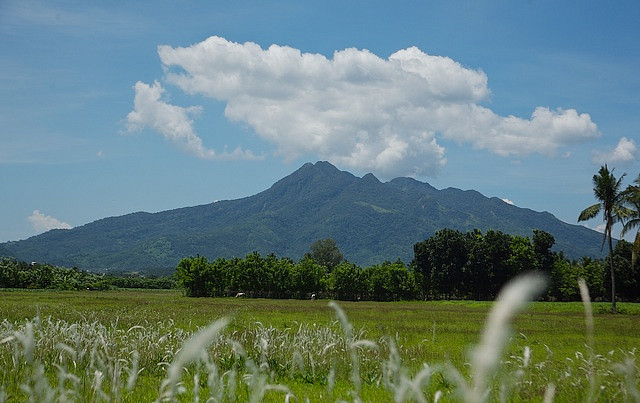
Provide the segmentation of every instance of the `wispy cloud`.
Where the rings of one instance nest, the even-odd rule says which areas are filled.
[[[30,26],[45,27],[54,31],[77,35],[84,35],[88,32],[97,33],[105,33],[119,35],[137,30],[146,23],[144,16],[121,12],[113,11],[113,8],[109,9],[94,6],[89,3],[69,3],[34,0],[8,0],[0,3],[0,27],[4,30],[10,30],[16,26]]]
[[[399,50],[386,59],[377,56],[366,50],[350,49],[335,52],[331,59],[319,54],[304,53],[292,47],[273,45],[266,50],[254,43],[235,43],[219,37],[211,37],[190,47],[159,46],[158,53],[166,73],[166,82],[176,86],[186,93],[202,95],[227,102],[225,114],[228,119],[248,124],[263,139],[275,145],[280,155],[290,159],[307,153],[360,170],[368,170],[383,176],[436,174],[446,163],[445,149],[437,141],[441,137],[507,157],[534,153],[557,157],[561,148],[588,141],[600,136],[597,127],[588,114],[582,114],[573,109],[535,108],[529,119],[497,115],[481,103],[489,98],[488,78],[484,72],[465,67],[451,58],[430,55],[415,47]],[[145,125],[162,131],[164,115],[148,115]],[[136,99],[140,89],[159,89],[159,84],[137,83]],[[186,115],[188,110],[176,106]]]
[[[27,221],[31,224],[34,230],[39,233],[47,231],[53,229],[69,229],[74,228],[69,224],[59,220],[51,216],[44,214],[38,210],[34,210],[32,214],[27,217]]]
[[[638,148],[634,140],[622,137],[614,149],[605,151],[594,151],[593,153],[592,162],[597,165],[610,164],[618,164],[625,165],[634,162],[638,157]]]
[[[54,164],[84,161],[91,157],[86,150],[88,142],[87,140],[51,130],[44,136],[39,131],[8,131],[0,136],[0,165],[11,164]]]
[[[503,198],[502,201],[508,204],[513,205],[514,205],[514,202],[507,198]]]

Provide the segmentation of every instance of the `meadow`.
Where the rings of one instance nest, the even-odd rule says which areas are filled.
[[[513,300],[502,302],[502,319],[496,319],[495,303],[466,301],[358,302],[331,303],[326,300],[287,300],[184,297],[180,291],[0,291],[0,401],[312,401],[639,401],[640,373],[635,355],[640,343],[640,305],[620,303],[618,315],[609,315],[607,303],[590,303],[594,316],[586,315],[583,303],[533,302],[516,315],[516,306],[524,302],[519,290]],[[507,321],[513,315],[511,331],[507,332]],[[483,358],[478,352],[492,352]]]

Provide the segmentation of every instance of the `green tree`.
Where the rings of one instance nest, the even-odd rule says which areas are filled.
[[[181,287],[183,287],[187,295],[193,297],[200,297],[209,296],[211,290],[207,288],[208,263],[206,258],[198,255],[197,257],[183,258],[179,263],[176,269],[176,277]]]
[[[265,261],[257,251],[254,251],[238,262],[238,277],[237,290],[245,292],[252,296],[263,296],[268,290],[271,280],[267,270]]]
[[[40,264],[36,263],[31,265],[30,269],[31,273],[31,282],[27,288],[33,288],[42,289],[49,288],[53,284],[54,278],[54,272],[55,268],[48,264]]]
[[[631,264],[632,250],[633,244],[623,240],[619,240],[614,247],[614,252],[612,256],[607,257],[607,261],[613,258],[613,264],[615,272],[617,296],[620,300],[627,301],[638,301],[638,282],[640,279],[640,275],[637,264]]]
[[[26,263],[22,262],[18,262],[16,259],[4,258],[0,261],[0,287],[5,288],[17,288],[22,286],[19,283],[19,274],[21,270],[21,265],[26,267]]]
[[[613,173],[613,169],[609,171],[606,163],[593,178],[593,184],[594,196],[599,202],[588,207],[581,212],[577,221],[585,221],[594,218],[602,211],[605,227],[601,249],[608,239],[609,255],[613,257],[612,228],[615,223],[620,222],[629,215],[629,210],[624,207],[625,195],[621,188],[622,180],[626,174],[624,174],[617,180]],[[613,259],[610,259],[611,295],[611,309],[612,313],[616,313],[615,271],[614,270]]]
[[[551,280],[550,288],[547,295],[550,300],[571,301],[580,301],[580,296],[578,284],[578,279],[584,279],[588,287],[591,298],[595,301],[600,301],[604,298],[606,293],[604,281],[607,273],[606,266],[602,259],[593,259],[588,257],[584,257],[577,261],[570,261],[564,258],[561,253],[557,253],[552,268],[549,273]]]
[[[369,288],[371,299],[378,301],[388,301],[392,299],[390,295],[391,294],[390,289],[391,287],[386,262],[381,265],[373,265],[367,269],[368,273]]]
[[[604,300],[606,297],[606,287],[604,281],[606,277],[607,268],[604,261],[601,259],[592,259],[584,256],[579,263],[582,268],[584,275],[581,277],[586,281],[591,297],[596,300]]]
[[[488,255],[488,261],[491,284],[490,282],[491,300],[495,297],[503,286],[517,273],[512,272],[513,267],[508,263],[511,256],[511,243],[512,237],[509,235],[500,231],[488,230],[484,237],[485,251]]]
[[[459,231],[447,228],[437,231],[430,239],[414,244],[414,259],[412,263],[414,270],[421,273],[423,281],[422,287],[426,296],[430,294],[446,298],[459,294],[461,284],[463,280],[463,270],[468,260],[468,248],[467,237]]]
[[[555,243],[554,237],[550,233],[537,229],[533,229],[533,248],[537,261],[539,269],[549,273],[553,268],[555,259],[554,254],[551,249]]]
[[[339,264],[344,260],[343,254],[340,251],[335,240],[331,238],[319,240],[311,244],[309,255],[315,262],[325,267],[330,272]]]
[[[379,265],[374,265],[366,270],[368,275],[370,295],[370,299],[380,301],[407,300],[416,298],[417,292],[414,277],[401,260],[394,262],[387,261]]]
[[[223,258],[217,258],[216,260],[208,265],[209,282],[210,292],[212,296],[224,296],[229,288],[229,270],[230,262]]]
[[[285,298],[293,296],[293,274],[295,263],[290,259],[286,258],[278,259],[271,253],[265,260],[272,281],[272,285],[270,289],[270,296],[273,298]]]
[[[530,240],[528,237],[518,236],[512,236],[510,246],[510,256],[508,260],[509,268],[513,275],[523,272],[535,270],[538,266],[538,261]]]
[[[625,191],[624,198],[626,203],[631,209],[628,219],[624,225],[621,234],[621,238],[629,231],[637,227],[638,228],[632,250],[632,267],[637,263],[637,257],[640,252],[640,173],[633,184],[628,186]]]
[[[308,298],[311,294],[324,291],[324,279],[326,272],[326,267],[319,264],[309,256],[305,256],[298,264],[293,267],[292,274],[292,282],[294,290],[298,295],[299,298]]]
[[[576,301],[579,297],[578,278],[582,277],[582,266],[577,265],[573,265],[565,259],[558,259],[554,262],[553,267],[550,271],[552,280],[550,288],[548,292],[548,296],[551,301]]]
[[[336,299],[341,300],[358,300],[365,296],[368,290],[368,288],[365,274],[359,266],[345,261],[336,266],[330,275],[330,289]]]
[[[512,257],[511,236],[500,231],[488,230],[484,236],[478,229],[467,234],[469,245],[469,259],[465,274],[467,286],[466,291],[472,297],[481,300],[493,299],[504,284],[515,275],[514,271],[520,267],[517,257]]]

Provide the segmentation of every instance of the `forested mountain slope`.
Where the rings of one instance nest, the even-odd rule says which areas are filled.
[[[209,258],[243,256],[253,251],[299,259],[314,241],[330,237],[334,239],[347,259],[363,266],[399,258],[408,263],[413,257],[413,245],[433,235],[440,228],[450,228],[463,231],[477,229],[484,231],[491,229],[517,235],[531,236],[533,228],[550,232],[556,238],[556,248],[571,257],[600,256],[601,234],[581,226],[564,223],[548,213],[534,211],[510,205],[497,198],[488,198],[473,190],[464,191],[451,188],[438,190],[428,184],[408,178],[397,178],[384,184],[371,174],[359,178],[326,162],[306,164],[261,193],[245,198],[154,213],[139,212],[117,217],[106,218],[68,230],[55,230],[24,240],[0,244],[0,255],[64,266],[95,270],[149,270],[175,267],[180,258],[199,254]]]

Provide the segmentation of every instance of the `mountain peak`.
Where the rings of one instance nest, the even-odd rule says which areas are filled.
[[[315,163],[307,162],[294,172],[281,180],[285,180],[289,178],[294,178],[310,176],[321,174],[326,175],[334,175],[343,172],[330,163],[326,161],[318,161]]]
[[[319,168],[320,169],[337,171],[339,169],[327,161],[318,161],[314,164],[312,164],[315,168]]]
[[[266,192],[277,197],[284,197],[290,201],[296,198],[315,199],[319,197],[329,197],[335,194],[355,180],[355,176],[345,171],[341,171],[330,163],[325,161],[319,161],[315,163],[306,163],[296,171],[278,181]]]
[[[371,173],[368,173],[362,177],[362,179],[364,182],[371,183],[380,183],[379,179]]]

